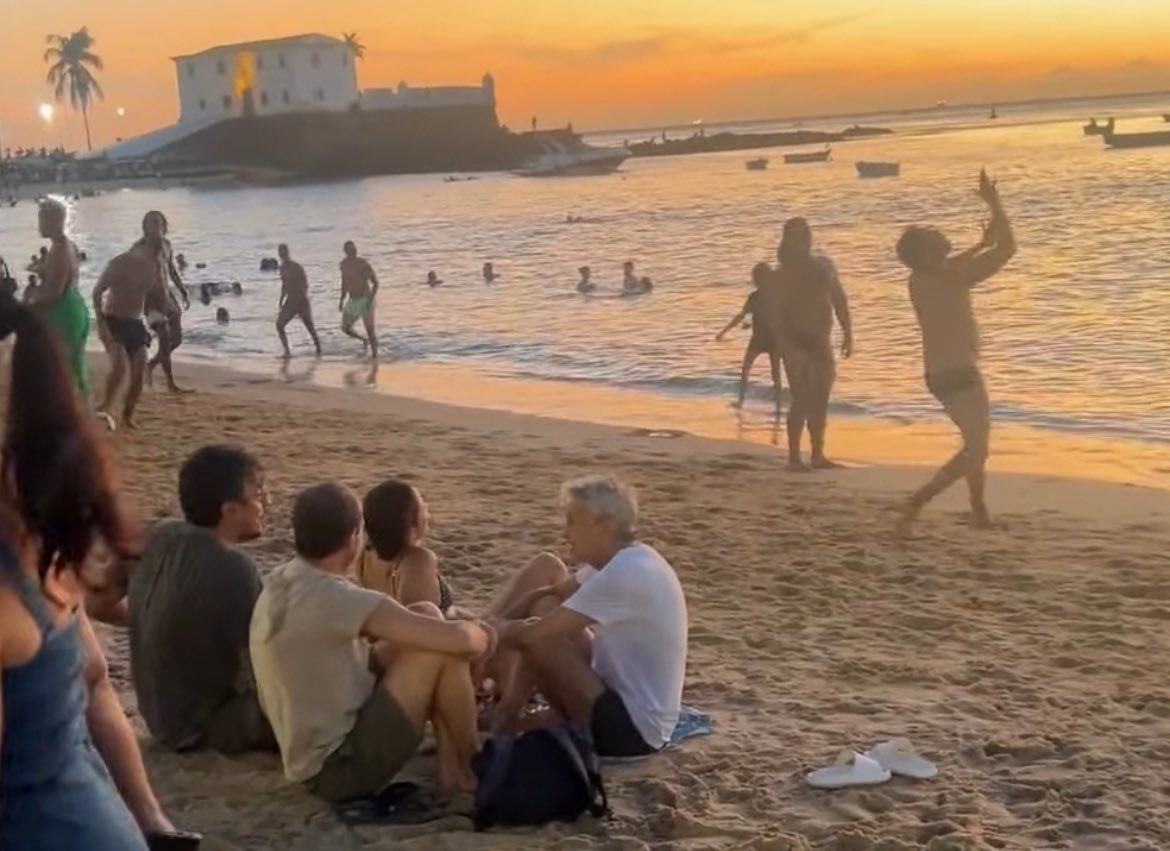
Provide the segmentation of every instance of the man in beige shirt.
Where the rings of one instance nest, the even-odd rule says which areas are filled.
[[[935,477],[910,498],[897,527],[900,534],[907,535],[919,513],[930,501],[960,479],[967,478],[974,524],[982,529],[990,526],[990,516],[984,500],[985,468],[989,450],[990,406],[988,394],[978,365],[980,345],[979,334],[971,300],[971,289],[996,274],[1017,252],[1012,226],[1003,208],[997,188],[984,171],[980,173],[979,194],[989,208],[991,216],[982,241],[969,250],[952,255],[950,241],[934,228],[912,227],[905,230],[896,247],[899,258],[910,270],[909,293],[922,334],[926,386],[961,432],[964,446],[939,471]]]
[[[250,648],[260,699],[280,747],[286,776],[329,802],[373,796],[386,787],[417,751],[428,720],[433,724],[438,745],[439,779],[444,788],[460,791],[475,788],[470,763],[477,747],[475,695],[468,665],[494,649],[494,632],[472,621],[445,621],[436,607],[425,602],[406,609],[389,597],[351,583],[346,574],[362,548],[362,511],[356,496],[338,484],[322,484],[301,492],[295,503],[292,520],[297,558],[267,576],[252,618]]]

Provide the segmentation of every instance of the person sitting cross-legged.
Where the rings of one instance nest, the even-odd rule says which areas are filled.
[[[687,650],[687,610],[684,594],[674,570],[655,549],[636,540],[637,505],[634,491],[614,478],[601,476],[576,480],[564,485],[565,534],[575,561],[584,565],[572,576],[560,560],[549,554],[540,555],[514,579],[497,604],[500,650],[495,666],[502,672],[503,692],[492,722],[497,731],[525,727],[521,715],[535,687],[548,700],[556,717],[590,730],[597,753],[603,756],[640,756],[658,751],[668,742],[679,719]]]
[[[444,621],[437,607],[427,602],[404,607],[386,595],[354,584],[347,576],[363,546],[361,505],[354,494],[338,484],[321,484],[303,491],[294,502],[292,521],[296,557],[267,576],[251,622],[250,647],[261,701],[279,742],[286,776],[327,801],[340,802],[372,796],[383,790],[416,753],[429,720],[437,739],[440,783],[449,790],[470,791],[475,785],[470,763],[477,748],[475,697],[468,666],[494,649],[494,631],[473,621]]]

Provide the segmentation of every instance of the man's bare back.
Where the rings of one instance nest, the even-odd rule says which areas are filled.
[[[280,272],[285,300],[286,304],[298,307],[308,302],[308,283],[306,273],[302,265],[290,259],[281,265]]]
[[[68,291],[76,286],[79,266],[75,246],[67,239],[63,237],[52,242],[43,267],[42,278],[36,290],[33,304],[38,307],[49,308],[58,302]]]

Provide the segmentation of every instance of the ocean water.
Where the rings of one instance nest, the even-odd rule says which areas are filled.
[[[496,173],[448,184],[440,174],[273,187],[118,191],[73,203],[70,231],[89,256],[82,287],[88,294],[105,260],[131,243],[146,209],[165,210],[176,250],[208,267],[189,271],[189,281],[240,280],[246,293],[195,305],[186,318],[185,358],[270,369],[280,348],[273,327],[280,280],[258,266],[284,240],[308,271],[328,363],[351,363],[359,347],[337,330],[338,264],[343,240],[354,239],[383,282],[377,317],[386,360],[459,367],[464,374],[591,385],[712,402],[733,399],[746,332],[733,333],[720,345],[713,337],[747,297],[752,264],[772,258],[784,219],[803,214],[813,225],[817,249],[833,257],[852,301],[857,355],[841,366],[834,406],[838,413],[907,422],[939,417],[923,387],[919,338],[893,246],[902,226],[922,222],[942,227],[959,246],[978,238],[983,211],[974,191],[983,165],[998,179],[1021,246],[1017,260],[975,294],[984,340],[984,362],[998,420],[1044,428],[1170,444],[1170,224],[1170,147],[1112,152],[1079,129],[1089,115],[1118,114],[1122,131],[1165,127],[1156,113],[1170,109],[1169,98],[1003,109],[994,123],[978,109],[807,122],[808,127],[840,128],[858,121],[892,127],[895,135],[839,144],[829,165],[784,166],[782,149],[632,160],[612,176],[534,180]],[[0,210],[0,252],[13,262],[36,251],[35,209],[27,202]],[[622,262],[629,258],[656,283],[652,295],[618,299]],[[858,180],[854,160],[901,161],[900,179]],[[590,264],[601,291],[591,298],[576,294],[577,267]],[[750,406],[767,407],[768,377],[764,359],[758,363]],[[289,327],[298,357],[312,351],[300,326]],[[760,155],[772,158],[767,172],[746,171],[745,160]],[[502,278],[485,286],[479,268],[490,259]],[[217,306],[227,306],[233,319],[225,329],[213,322]],[[446,281],[434,290],[422,285],[430,269]],[[641,137],[633,132],[597,137],[603,143]],[[588,218],[585,224],[565,224],[569,214]],[[737,128],[773,129],[790,123]]]

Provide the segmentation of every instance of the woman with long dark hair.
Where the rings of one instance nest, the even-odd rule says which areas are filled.
[[[87,729],[87,645],[92,634],[82,606],[85,588],[82,567],[95,544],[102,542],[118,557],[136,553],[137,530],[120,502],[114,469],[84,415],[51,331],[30,311],[8,294],[0,294],[0,341],[15,334],[5,431],[0,457],[0,791],[0,848],[83,848],[89,851],[140,851],[147,847],[142,833],[110,777]],[[144,771],[135,782],[147,786]]]

